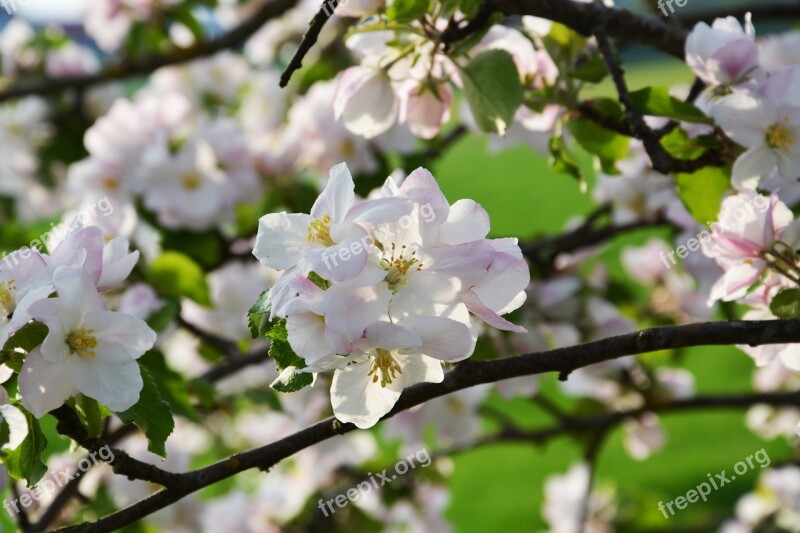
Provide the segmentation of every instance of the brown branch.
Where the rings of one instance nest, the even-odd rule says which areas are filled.
[[[220,36],[185,49],[176,49],[169,52],[124,59],[116,64],[108,66],[97,73],[83,76],[52,79],[44,78],[31,81],[21,80],[0,93],[0,102],[31,95],[50,95],[59,93],[65,90],[79,90],[112,81],[149,74],[162,67],[183,63],[213,55],[224,50],[236,48],[242,45],[268,21],[281,16],[296,5],[297,0],[268,0],[251,17],[230,31]]]
[[[558,371],[560,379],[565,379],[575,369],[620,357],[662,350],[698,346],[745,344],[750,345],[800,343],[800,320],[772,320],[768,321],[745,321],[715,322],[653,328],[581,345],[492,361],[466,361],[459,364],[439,383],[422,383],[406,389],[392,410],[384,419],[438,397],[480,384],[493,383],[505,379]],[[201,469],[177,475],[177,483],[138,502],[95,521],[64,528],[57,531],[91,533],[115,531],[167,506],[196,491],[252,468],[267,470],[279,462],[304,449],[326,440],[355,430],[355,425],[342,423],[334,418],[328,418],[292,435],[262,447],[237,454]]]
[[[280,87],[286,87],[294,73],[296,71],[302,67],[302,61],[317,41],[320,33],[327,22],[333,15],[340,0],[323,0],[319,10],[312,19],[306,32],[302,38],[298,48],[281,76],[279,83]]]

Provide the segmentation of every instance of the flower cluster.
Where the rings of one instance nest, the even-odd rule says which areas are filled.
[[[23,405],[38,418],[61,405],[78,392],[95,399],[114,411],[126,410],[137,402],[143,383],[136,360],[154,345],[157,335],[145,322],[128,314],[109,310],[101,293],[117,286],[126,279],[138,261],[139,252],[129,252],[127,240],[120,237],[105,243],[102,230],[95,225],[82,228],[73,228],[48,254],[27,248],[13,253],[0,262],[0,345],[14,349],[6,343],[34,320],[47,327],[47,334],[35,346],[24,346],[28,353],[20,371],[19,384]],[[32,333],[27,338],[36,338]]]
[[[340,420],[369,428],[391,409],[405,387],[420,382],[440,382],[444,378],[442,363],[468,358],[474,350],[480,319],[490,326],[511,331],[525,331],[501,316],[522,305],[530,273],[515,239],[486,239],[490,224],[486,212],[474,201],[461,200],[450,206],[430,172],[418,168],[400,184],[391,178],[367,200],[356,200],[354,184],[345,164],[332,168],[328,184],[308,214],[269,213],[261,219],[254,254],[265,266],[284,271],[270,293],[272,318],[285,318],[289,344],[306,363],[305,372],[334,371],[331,396],[334,412]]]
[[[744,27],[734,18],[717,19],[710,28],[706,23],[699,23],[691,33],[686,43],[686,61],[700,79],[709,85],[712,97],[709,107],[709,113],[730,138],[747,149],[737,159],[733,168],[732,183],[738,189],[753,189],[776,174],[793,183],[800,175],[800,77],[800,65],[796,61],[777,62],[773,60],[776,53],[775,45],[782,37],[774,37],[765,41],[761,51],[755,39],[755,31],[748,15]]]

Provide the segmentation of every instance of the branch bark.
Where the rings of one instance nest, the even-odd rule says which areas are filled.
[[[439,383],[423,383],[406,389],[393,409],[383,418],[389,418],[400,412],[438,397],[473,386],[511,378],[558,371],[560,379],[566,379],[571,372],[582,367],[617,358],[660,350],[700,346],[740,344],[752,345],[794,343],[800,342],[800,320],[772,320],[768,321],[738,321],[701,323],[688,325],[659,327],[576,346],[491,361],[466,361],[459,364]],[[115,531],[169,505],[198,490],[252,468],[267,470],[279,462],[304,449],[331,438],[356,430],[353,424],[344,424],[333,418],[328,418],[283,439],[258,448],[237,454],[201,469],[177,475],[176,483],[130,506],[95,521],[63,528],[57,531],[91,533]]]

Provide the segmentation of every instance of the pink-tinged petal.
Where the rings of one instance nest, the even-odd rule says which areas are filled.
[[[449,119],[453,93],[449,84],[437,85],[438,94],[434,94],[433,90],[424,89],[420,87],[413,87],[403,101],[400,114],[400,121],[408,124],[409,128],[414,135],[424,139],[431,139],[437,135],[443,126]]]
[[[101,275],[97,285],[99,290],[106,290],[120,284],[128,277],[138,261],[140,255],[138,251],[129,252],[129,245],[128,240],[123,237],[116,237],[109,242],[103,249],[103,263]]]
[[[372,365],[372,358],[362,362],[349,365],[334,372],[331,388],[331,402],[334,414],[342,422],[355,424],[359,428],[364,429],[374,426],[382,417],[390,411],[397,401],[402,391],[402,382],[397,378],[382,388],[380,381],[373,383],[373,376],[369,375]]]
[[[472,291],[467,291],[462,297],[469,310],[479,318],[488,324],[498,329],[519,333],[526,333],[527,331],[524,327],[516,325],[503,318],[482,303],[479,297]]]
[[[751,71],[758,66],[758,60],[759,52],[758,45],[751,39],[747,38],[743,38],[730,43],[718,49],[711,57],[712,62],[719,65],[721,73],[725,75],[721,81],[726,82],[734,82],[740,80]]]
[[[79,326],[84,316],[89,312],[106,310],[106,305],[97,290],[93,279],[84,269],[76,267],[58,267],[54,274],[54,284],[57,292],[62,322],[67,329]]]
[[[418,333],[402,326],[388,322],[380,321],[382,322],[374,322],[366,327],[364,335],[367,344],[372,347],[381,348],[386,350],[413,349],[419,348],[422,344],[422,339]]]
[[[95,358],[87,358],[76,357],[69,359],[68,372],[77,389],[84,394],[98,401],[114,412],[125,411],[137,403],[143,386],[143,382],[138,364],[134,361],[123,363],[114,363],[102,361]]]
[[[102,229],[98,226],[91,226],[69,233],[50,255],[51,267],[55,268],[63,266],[81,266],[88,274],[94,285],[98,282],[102,273],[104,240]]]
[[[490,224],[488,214],[480,204],[468,199],[463,199],[456,202],[451,206],[448,218],[440,227],[440,238],[442,242],[455,245],[484,239],[490,230]]]
[[[321,218],[327,214],[334,224],[343,220],[355,202],[354,183],[351,175],[346,163],[340,163],[330,169],[329,178],[328,183],[313,205],[310,213],[313,218]]]
[[[341,121],[350,132],[368,138],[372,138],[388,131],[395,122],[399,111],[399,101],[392,86],[391,81],[382,70],[368,67],[355,66],[347,69],[341,74],[337,83],[333,104],[336,119]]]
[[[748,288],[752,286],[760,277],[766,265],[761,260],[753,263],[743,263],[729,267],[722,277],[715,283],[711,290],[709,297],[708,304],[711,305],[717,300],[728,301],[732,301],[742,297],[746,294]]]
[[[437,181],[427,169],[420,167],[413,171],[403,182],[399,189],[398,193],[402,196],[410,199],[422,206],[429,205],[431,215],[429,223],[435,223],[437,226],[443,224],[448,218],[450,207],[447,200],[441,191]]]
[[[93,330],[97,340],[117,345],[124,349],[130,358],[137,359],[154,346],[157,336],[154,330],[145,322],[137,318],[123,313],[108,311],[87,313],[83,327],[89,330]],[[102,351],[98,349],[98,357]]]
[[[53,285],[49,283],[47,284],[32,288],[26,291],[25,297],[18,301],[13,316],[10,321],[8,333],[11,335],[30,321],[31,317],[29,312],[30,306],[40,301],[48,298],[53,291]]]
[[[326,291],[323,309],[328,330],[340,334],[350,344],[354,343],[361,338],[367,325],[377,320],[389,319],[386,316],[388,304],[391,298],[391,292],[383,286],[349,289],[333,286]],[[338,351],[338,353],[349,353],[349,351]]]
[[[323,359],[335,354],[333,347],[326,339],[325,330],[325,318],[312,313],[296,313],[288,316],[286,323],[289,342],[295,352],[303,358],[309,364],[314,364]]]
[[[308,240],[308,228],[313,219],[310,215],[300,214],[273,213],[263,216],[259,221],[259,228],[256,243],[254,247],[253,255],[263,264],[268,267],[280,270],[295,266],[302,258],[303,252],[311,246]]]
[[[737,189],[743,189],[754,190],[762,180],[766,180],[775,170],[778,164],[778,158],[775,153],[765,145],[759,145],[748,150],[741,155],[737,159],[734,164],[732,174],[732,185]]]
[[[469,328],[462,323],[450,319],[438,317],[417,317],[404,318],[398,325],[416,331],[422,339],[422,347],[410,351],[414,351],[436,359],[447,361],[457,361],[462,360],[470,356],[474,350],[475,344]]]
[[[20,373],[19,380],[19,386],[22,397],[22,402],[26,409],[39,418],[64,404],[66,400],[73,396],[78,392],[71,379],[69,373],[64,372],[64,365],[47,362],[38,350],[33,350],[27,356]]]
[[[362,201],[355,205],[348,213],[345,220],[349,222],[379,224],[392,222],[396,221],[402,217],[410,214],[413,208],[413,204],[407,199],[395,197]]]
[[[505,314],[518,308],[524,301],[524,291],[530,282],[530,273],[527,263],[523,260],[504,254],[496,254],[495,258],[488,270],[486,278],[476,285],[472,290],[486,306],[500,314]],[[515,306],[510,306],[511,302],[515,302]],[[520,301],[520,294],[523,296]]]

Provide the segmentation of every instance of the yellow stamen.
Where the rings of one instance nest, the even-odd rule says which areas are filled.
[[[6,282],[0,282],[0,306],[8,315],[12,312],[15,306],[14,301],[14,293],[16,289],[14,280],[13,279]]]
[[[96,353],[95,349],[98,344],[97,339],[93,336],[94,330],[92,329],[87,330],[82,328],[76,331],[70,332],[66,338],[66,343],[69,348],[71,353],[79,355],[84,358],[95,357]]]
[[[181,182],[183,187],[189,190],[194,190],[198,188],[201,184],[201,178],[197,172],[188,172],[181,177]]]
[[[765,130],[766,140],[767,144],[770,148],[779,150],[784,152],[788,152],[791,145],[793,145],[795,140],[795,130],[787,125],[788,120],[784,118],[784,123],[772,125]]]
[[[380,370],[380,383],[382,388],[385,388],[387,384],[391,384],[398,374],[402,374],[402,370],[400,366],[388,350],[377,348],[375,357],[373,361],[372,367],[367,376],[373,376],[372,382],[377,383],[379,378],[378,373]]]
[[[313,243],[315,242],[327,247],[332,246],[335,244],[330,235],[331,217],[326,213],[320,218],[313,220],[309,225],[307,231],[307,240]]]
[[[396,244],[392,242],[391,247],[391,254],[389,259],[384,258],[380,260],[381,267],[387,271],[385,280],[392,291],[396,291],[397,287],[407,283],[407,274],[411,271],[418,271],[422,269],[424,265],[420,263],[416,255],[416,251],[412,251],[407,257],[407,245],[402,245],[398,256]]]

